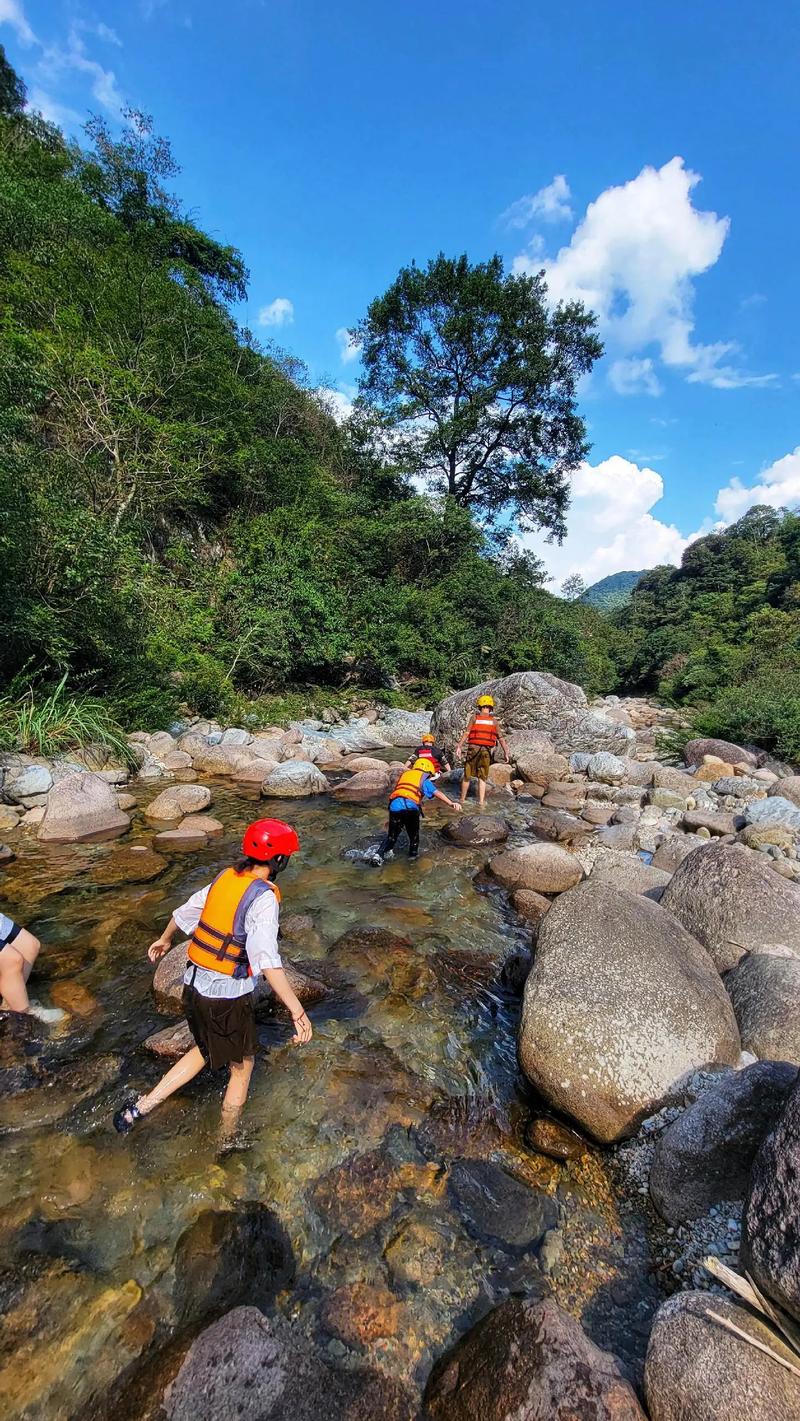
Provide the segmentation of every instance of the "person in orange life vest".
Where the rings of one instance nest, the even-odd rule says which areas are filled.
[[[207,1064],[214,1070],[229,1066],[230,1076],[222,1107],[223,1135],[232,1134],[247,1096],[257,1043],[254,1004],[254,977],[260,972],[294,1019],[294,1044],[307,1043],[313,1035],[310,1022],[283,969],[277,943],[280,895],[274,880],[300,846],[296,832],[282,821],[264,818],[248,826],[242,841],[242,857],[176,909],[163,933],[151,945],[147,954],[154,964],[169,950],[177,930],[190,934],[182,1003],[195,1044],[166,1074],[151,1092],[126,1102],[114,1115],[114,1127],[125,1134],[135,1123],[196,1076]]]
[[[416,859],[418,852],[422,802],[427,799],[438,799],[455,812],[461,812],[461,805],[455,803],[435,787],[429,759],[418,759],[410,769],[404,769],[397,781],[390,797],[388,830],[386,836],[372,858],[373,865],[378,866],[383,863],[385,855],[392,854],[401,833],[405,830],[409,844],[409,859]]]
[[[493,710],[495,704],[491,695],[480,695],[477,701],[477,707],[466,729],[460,738],[455,750],[456,759],[461,757],[465,739],[467,747],[460,797],[463,806],[468,793],[470,779],[475,778],[477,782],[479,807],[483,807],[491,762],[492,750],[499,743],[506,759],[510,758],[509,752]]]
[[[443,773],[450,774],[451,766],[445,757],[444,751],[439,749],[435,746],[435,738],[431,733],[426,733],[421,736],[419,747],[409,757],[405,763],[405,768],[410,769],[418,759],[429,760],[432,773],[438,775]]]

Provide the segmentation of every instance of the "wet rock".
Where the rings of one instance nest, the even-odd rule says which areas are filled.
[[[391,1338],[397,1335],[403,1314],[403,1305],[383,1283],[356,1282],[343,1285],[327,1297],[321,1311],[321,1321],[326,1330],[351,1348],[363,1347],[381,1339]]]
[[[48,1030],[44,1025],[28,1015],[12,1012],[0,1011],[0,1099],[6,1098],[19,1091],[31,1088],[42,1078],[43,1070],[37,1059],[48,1043],[49,1037]]]
[[[526,1075],[556,1109],[573,1117],[596,1139],[608,1143],[633,1133],[641,1119],[659,1109],[685,1073],[712,1062],[735,1064],[740,1056],[739,1034],[727,994],[707,953],[661,905],[610,886],[594,885],[591,879],[557,900],[541,925],[532,969],[526,984],[519,1044],[520,1063]]]
[[[3,843],[0,843],[0,864],[5,864],[13,861],[16,857],[16,855],[12,849],[7,845]]]
[[[209,837],[215,837],[224,833],[224,826],[221,821],[212,816],[200,813],[187,815],[181,823],[180,830],[201,833]]]
[[[158,1057],[168,1060],[177,1060],[195,1045],[194,1039],[187,1022],[182,1020],[151,1035],[144,1040],[144,1047]]]
[[[761,1061],[742,1070],[725,1073],[668,1126],[656,1144],[650,1178],[650,1192],[655,1207],[668,1224],[674,1225],[703,1216],[715,1204],[744,1197],[754,1157],[765,1135],[773,1128],[799,1075],[795,1067],[780,1061]]]
[[[729,1331],[709,1314],[716,1313],[791,1363],[797,1363],[795,1355],[774,1331],[748,1310],[730,1302],[727,1298],[702,1292],[681,1292],[666,1301],[657,1312],[649,1341],[645,1371],[645,1394],[651,1421],[747,1421],[793,1421],[800,1413],[800,1380],[748,1342]]]
[[[334,799],[342,803],[367,804],[385,800],[393,786],[388,765],[381,770],[365,770],[357,772],[349,779],[338,785],[332,791]]]
[[[398,960],[404,961],[413,950],[411,939],[380,928],[365,926],[351,928],[332,945],[331,956],[338,967],[355,971],[361,975],[368,974],[373,981],[386,977]]]
[[[665,888],[671,878],[671,873],[647,863],[638,855],[609,851],[596,858],[590,877],[592,884],[623,889],[627,892],[646,896],[657,902],[661,900]]]
[[[702,829],[707,829],[712,836],[734,835],[744,824],[743,816],[719,812],[711,812],[698,809],[685,812],[682,819],[682,827],[689,832],[696,832]]]
[[[729,994],[740,1030],[743,1048],[763,1060],[785,1061],[800,1067],[800,958],[759,953],[745,956],[737,966],[725,976],[725,987]]]
[[[11,807],[0,803],[0,832],[7,832],[15,830],[20,823],[21,816],[17,809]]]
[[[748,824],[763,826],[768,825],[778,825],[789,828],[796,832],[800,829],[800,807],[780,794],[774,794],[765,799],[749,802],[746,808],[745,815]]]
[[[294,1260],[290,1242],[278,1217],[264,1205],[250,1201],[229,1210],[205,1210],[180,1237],[174,1255],[175,1282],[173,1295],[177,1316],[184,1323],[193,1323],[218,1315],[246,1299],[259,1307],[268,1306],[280,1290],[288,1286],[294,1279]]]
[[[543,672],[527,671],[481,684],[445,698],[434,711],[431,728],[437,739],[451,752],[473,713],[478,694],[490,694],[494,697],[496,712],[505,731],[532,730],[542,731],[549,735],[559,752],[566,755],[583,750],[593,752],[603,748],[626,756],[635,743],[633,732],[589,712],[584,692],[577,686]]]
[[[403,1222],[386,1245],[384,1256],[391,1280],[401,1286],[429,1287],[445,1275],[453,1253],[452,1238],[445,1234],[441,1222],[435,1219],[412,1218]]]
[[[541,1302],[512,1298],[492,1310],[435,1364],[425,1391],[426,1416],[437,1421],[539,1421],[646,1421],[634,1392],[613,1355],[600,1350],[586,1337],[579,1323],[550,1299]]]
[[[157,1010],[167,1015],[175,1015],[181,1012],[183,981],[187,960],[187,942],[178,944],[162,957],[156,967],[153,980],[153,993]],[[306,1009],[312,1007],[331,995],[332,988],[316,974],[325,970],[321,964],[308,964],[312,970],[307,972],[300,966],[284,961],[283,965],[293,989]],[[255,1004],[257,1013],[269,1012],[274,1006],[271,990],[263,978],[259,977],[255,984]]]
[[[117,837],[126,832],[130,825],[130,818],[118,808],[112,788],[89,771],[67,775],[55,784],[49,794],[44,818],[38,830],[38,838],[44,842],[85,842]]]
[[[153,843],[155,849],[167,852],[193,852],[206,846],[207,842],[206,832],[181,825],[177,828],[160,832],[154,836]]]
[[[137,804],[137,800],[135,795],[128,793],[118,793],[116,797],[116,801],[119,809],[125,812],[135,809]]]
[[[554,894],[562,893],[577,884],[583,875],[581,864],[575,856],[556,844],[537,843],[503,852],[490,860],[488,868],[493,877],[504,887],[510,889],[528,889],[543,893]]]
[[[778,796],[800,808],[800,775],[795,775],[782,778],[768,790],[769,796]]]
[[[264,781],[262,792],[266,797],[305,797],[329,792],[330,786],[326,778],[315,765],[307,761],[291,759],[283,762],[274,769]]]
[[[800,1321],[800,1084],[796,1084],[775,1127],[763,1140],[753,1164],[748,1194],[745,1203],[740,1257],[742,1269],[749,1272],[760,1289],[796,1319]]]
[[[626,776],[627,762],[619,757],[605,750],[591,756],[587,768],[589,779],[593,781],[610,784],[621,784]]]
[[[475,1160],[459,1160],[450,1169],[448,1187],[469,1232],[478,1239],[488,1239],[505,1248],[528,1250],[536,1245],[547,1230],[555,1226],[558,1220],[558,1209],[553,1199],[516,1179],[500,1166],[489,1161]]]
[[[110,1054],[77,1059],[65,1062],[40,1058],[27,1088],[21,1084],[12,1096],[5,1094],[0,1097],[0,1129],[31,1129],[47,1127],[63,1119],[76,1107],[96,1095],[118,1078],[121,1063],[119,1057]]]
[[[530,827],[535,833],[558,843],[570,845],[584,841],[593,831],[592,826],[583,820],[576,818],[574,814],[550,807],[538,809],[531,820]]]
[[[146,846],[121,846],[93,862],[81,881],[104,887],[113,887],[128,883],[141,883],[154,880],[162,874],[168,866],[168,860]]]
[[[152,821],[171,821],[180,820],[186,815],[199,813],[211,804],[211,792],[207,787],[197,784],[183,783],[171,786],[160,793],[144,810],[145,817]]]
[[[688,856],[677,869],[662,898],[662,903],[707,949],[721,973],[733,968],[747,951],[757,952],[768,946],[788,945],[800,953],[800,887],[778,878],[761,856],[739,844],[719,844],[711,843]]]
[[[53,784],[53,776],[47,765],[32,764],[21,768],[18,772],[7,774],[3,786],[3,792],[6,799],[12,803],[22,803],[32,796],[47,795]]]
[[[564,1161],[581,1157],[588,1150],[588,1144],[579,1133],[554,1117],[541,1114],[528,1122],[525,1132],[525,1140],[530,1149],[551,1158]]]
[[[311,1191],[311,1202],[327,1227],[335,1233],[345,1233],[357,1238],[362,1237],[392,1213],[399,1192],[407,1179],[413,1178],[414,1167],[399,1166],[379,1150],[351,1156],[319,1179]]]
[[[712,756],[733,765],[744,764],[756,768],[759,762],[758,755],[742,747],[722,739],[714,738],[696,738],[687,742],[684,748],[684,759],[687,765],[700,765],[706,756]]]
[[[178,1373],[164,1395],[163,1413],[168,1421],[222,1421],[234,1416],[239,1421],[318,1421],[321,1414],[332,1421],[412,1421],[416,1409],[412,1395],[399,1383],[382,1373],[366,1369],[334,1368],[317,1352],[307,1338],[278,1315],[268,1320],[256,1307],[238,1307],[200,1334],[192,1345]]]
[[[518,889],[511,894],[511,902],[516,912],[526,921],[535,925],[539,924],[551,906],[551,900],[540,893],[527,889]]]
[[[477,846],[505,841],[509,837],[510,825],[506,820],[500,817],[484,815],[462,815],[446,824],[441,831],[443,837],[450,842],[461,847]]]

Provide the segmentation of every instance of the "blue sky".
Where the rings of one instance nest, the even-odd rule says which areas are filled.
[[[63,0],[0,0],[0,37],[40,107],[75,132],[88,109],[116,118],[122,101],[152,112],[182,165],[179,192],[201,225],[241,247],[251,272],[250,299],[240,318],[307,361],[313,380],[349,395],[357,379],[357,359],[342,359],[343,331],[404,264],[443,251],[483,258],[496,250],[520,270],[546,267],[554,293],[582,296],[599,310],[608,352],[581,396],[594,449],[577,479],[569,536],[562,550],[542,549],[556,580],[578,567],[589,577],[678,558],[686,536],[739,515],[753,501],[800,503],[800,352],[798,348],[798,24],[795,3],[615,3],[579,0],[561,8],[517,1],[375,4],[313,0],[130,0],[92,5]]]

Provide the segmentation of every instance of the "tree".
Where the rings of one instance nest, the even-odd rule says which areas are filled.
[[[588,451],[585,426],[576,409],[576,384],[602,353],[594,315],[577,302],[548,307],[543,276],[506,275],[499,255],[473,266],[465,255],[452,259],[441,254],[423,270],[414,265],[402,269],[385,294],[375,299],[351,336],[361,344],[360,404],[375,415],[400,466],[490,523],[508,514],[563,537],[568,499],[568,477]]]
[[[586,591],[586,584],[584,578],[578,573],[573,573],[564,580],[561,587],[561,595],[565,600],[572,601],[580,599]]]
[[[8,61],[4,47],[0,44],[0,115],[9,117],[20,114],[24,110],[27,94],[26,87],[24,83]]]

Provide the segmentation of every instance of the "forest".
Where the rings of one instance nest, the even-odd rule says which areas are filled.
[[[375,697],[411,704],[520,668],[545,669],[595,692],[652,692],[690,708],[697,727],[800,757],[800,518],[790,513],[754,508],[734,526],[691,544],[681,565],[644,572],[627,602],[548,593],[544,568],[514,534],[521,525],[563,536],[570,476],[590,448],[576,402],[576,384],[602,353],[593,315],[576,302],[550,308],[543,279],[506,275],[499,257],[480,264],[439,255],[424,268],[406,267],[354,327],[364,374],[352,417],[339,420],[293,356],[259,344],[232,314],[248,285],[244,257],[190,220],[170,190],[178,165],[146,116],[131,111],[119,136],[93,118],[79,146],[25,107],[25,87],[0,52],[0,525],[3,710],[57,687],[90,699],[122,728],[164,726],[182,705],[207,716],[263,715],[299,695],[307,706],[368,689]]]

